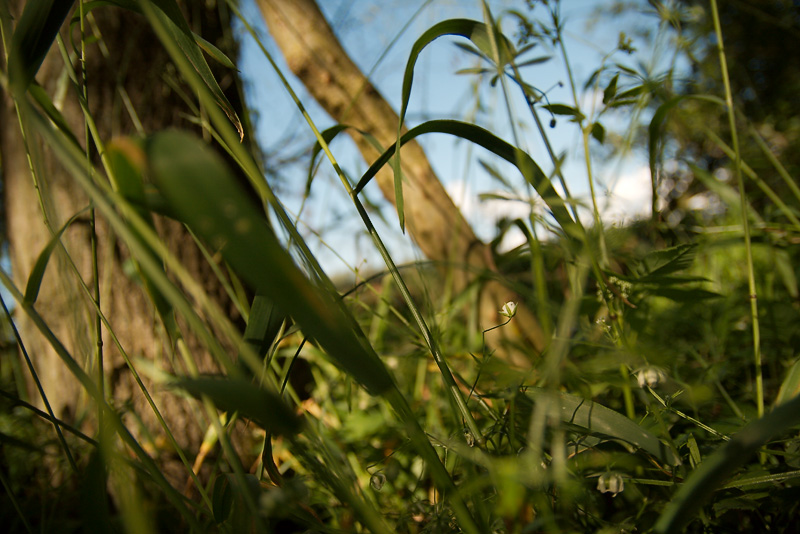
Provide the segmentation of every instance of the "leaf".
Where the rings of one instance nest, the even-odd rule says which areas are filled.
[[[254,200],[247,196],[221,158],[195,136],[180,131],[165,131],[148,139],[146,149],[150,170],[157,187],[178,216],[212,247],[218,250],[236,273],[298,322],[306,334],[312,338],[348,373],[375,395],[383,393],[393,385],[391,377],[376,353],[356,335],[358,326],[338,298],[313,285],[298,268],[271,230],[264,214],[257,208]]]
[[[533,58],[517,64],[518,68],[540,64],[549,61],[553,56],[541,56],[539,57]]]
[[[192,31],[192,36],[199,47],[208,55],[223,66],[232,70],[238,70],[233,62],[218,48],[211,43]]]
[[[648,253],[641,262],[641,266],[647,274],[637,279],[642,282],[648,281],[656,277],[671,274],[685,269],[691,266],[695,256],[697,246],[694,244],[683,244],[677,246]]]
[[[28,305],[34,304],[37,300],[41,285],[48,263],[53,251],[60,241],[61,236],[67,228],[89,209],[88,207],[73,215],[53,236],[39,255],[29,275],[24,297],[23,304]]]
[[[789,369],[781,385],[777,396],[774,402],[775,406],[782,404],[795,397],[800,393],[800,359],[796,359],[795,361]]]
[[[225,474],[219,474],[214,482],[212,497],[212,511],[214,522],[218,525],[226,520],[230,517],[233,507],[234,497],[229,480],[229,475]]]
[[[242,416],[247,418],[269,432],[278,435],[296,434],[302,427],[302,420],[295,415],[292,409],[287,406],[276,393],[260,388],[251,382],[243,379],[236,379],[225,377],[204,376],[195,378],[185,377],[174,377],[168,381],[172,387],[180,388],[195,397],[208,396],[219,409],[229,412],[237,412]]]
[[[34,78],[57,35],[60,28],[72,7],[74,0],[38,0],[27,2],[13,35],[8,60],[8,72],[11,88],[16,98],[20,99]]]
[[[681,465],[680,459],[671,448],[662,443],[659,439],[625,416],[604,406],[580,397],[560,392],[552,392],[538,388],[528,388],[527,394],[535,403],[544,401],[552,403],[559,411],[562,421],[579,427],[593,435],[600,435],[610,438],[624,441],[647,452],[664,463],[673,466]]]
[[[556,115],[571,116],[578,120],[583,120],[585,117],[580,111],[573,107],[563,104],[549,104],[542,106],[545,109]]]
[[[433,26],[425,32],[416,40],[409,55],[404,74],[402,90],[401,108],[399,115],[398,134],[395,155],[392,165],[394,172],[394,180],[395,202],[401,227],[404,231],[404,216],[401,166],[400,161],[401,133],[409,102],[411,89],[413,83],[414,69],[418,56],[426,46],[439,37],[450,35],[464,37],[470,40],[484,56],[494,59],[493,55],[489,30],[486,24],[468,19],[449,19],[441,22]],[[493,30],[496,37],[499,57],[498,71],[512,59],[514,48],[510,41],[498,31]],[[467,49],[472,53],[476,51]]]
[[[682,288],[657,286],[649,291],[651,295],[664,297],[677,302],[693,302],[722,297],[722,295],[706,290],[698,288]]]
[[[244,340],[251,345],[256,354],[261,356],[267,353],[280,329],[281,325],[286,317],[278,310],[270,299],[259,293],[257,293],[253,299],[249,319],[244,334]]]
[[[28,86],[31,95],[48,117],[64,135],[68,137],[76,146],[80,146],[70,127],[61,113],[55,106],[46,91],[37,83],[33,83]]]
[[[564,201],[554,189],[548,177],[527,153],[500,139],[490,132],[476,125],[454,120],[433,120],[424,123],[406,132],[400,139],[400,146],[420,135],[428,133],[444,133],[456,136],[479,145],[516,166],[524,177],[534,188],[546,203],[553,216],[566,234],[575,241],[584,240],[584,232],[580,223],[573,220],[566,208]],[[358,194],[377,173],[393,156],[396,146],[392,146],[383,153],[372,165],[362,177],[354,188],[354,193]]]
[[[607,104],[615,98],[617,87],[617,83],[619,78],[619,74],[616,74],[611,80],[607,86],[604,90],[603,95],[603,104]]]
[[[605,129],[601,123],[596,122],[592,124],[591,134],[599,143],[603,144],[605,137]]]

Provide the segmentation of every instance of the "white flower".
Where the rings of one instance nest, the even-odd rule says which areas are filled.
[[[644,389],[645,385],[654,388],[660,383],[664,381],[667,377],[665,373],[660,368],[652,366],[647,366],[640,369],[636,374],[639,387]]]
[[[508,301],[510,302],[505,303],[502,308],[499,312],[499,314],[508,318],[512,318],[516,315],[517,305],[515,302]]]
[[[612,493],[614,498],[615,496],[624,490],[624,478],[618,473],[609,472],[601,475],[598,479],[597,490],[603,493]]]

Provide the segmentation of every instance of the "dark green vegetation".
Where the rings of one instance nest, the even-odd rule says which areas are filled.
[[[790,2],[692,2],[635,4],[657,28],[649,37],[671,44],[658,70],[628,61],[633,43],[624,37],[582,87],[599,95],[594,109],[582,109],[563,43],[559,2],[531,2],[501,20],[520,22],[520,41],[504,37],[487,7],[485,21],[452,20],[435,26],[417,41],[405,72],[401,117],[405,115],[417,54],[451,36],[482,62],[469,74],[485,76],[507,100],[523,98],[545,144],[550,119],[574,123],[588,155],[635,148],[647,153],[653,180],[653,217],[627,226],[604,227],[592,184],[588,208],[560,188],[559,160],[540,162],[483,128],[457,121],[428,121],[408,131],[375,163],[398,166],[394,150],[413,137],[442,131],[480,146],[515,166],[513,177],[491,170],[510,193],[524,179],[531,216],[499,223],[498,235],[516,226],[528,237],[526,244],[507,252],[496,251],[502,282],[525,297],[551,343],[525,368],[514,367],[482,342],[486,330],[515,328],[514,306],[505,307],[497,325],[476,325],[474,293],[450,294],[446,272],[426,263],[396,267],[359,197],[377,168],[350,182],[327,145],[341,129],[318,133],[315,154],[333,165],[386,265],[386,271],[343,291],[330,282],[239,135],[250,135],[207,66],[204,53],[226,60],[220,51],[194,36],[173,0],[111,3],[136,10],[152,28],[174,63],[206,136],[174,128],[105,140],[86,128],[101,157],[89,158],[57,107],[32,79],[63,23],[81,24],[93,10],[112,9],[99,1],[69,15],[59,2],[31,2],[16,22],[0,7],[7,66],[0,80],[15,105],[24,135],[43,140],[131,256],[129,272],[150,301],[166,353],[185,360],[184,373],[170,372],[132,353],[124,360],[143,391],[170,389],[190,401],[207,434],[199,451],[178,448],[182,426],[158,417],[161,427],[143,430],[130,422],[157,405],[124,405],[90,366],[65,347],[39,313],[41,280],[58,255],[68,255],[58,242],[85,213],[81,211],[57,228],[24,281],[0,273],[18,315],[24,314],[49,342],[82,392],[81,405],[63,422],[37,406],[53,392],[28,393],[29,355],[6,320],[0,370],[0,443],[2,447],[0,519],[8,531],[402,532],[689,532],[793,531],[800,515],[800,362],[800,305],[797,280],[800,192],[798,185],[798,48],[784,45],[800,33],[800,13]],[[236,325],[155,232],[161,215],[188,226],[247,325]],[[523,67],[541,62],[541,50],[567,65],[574,102],[545,102]],[[216,372],[198,371],[190,336],[214,359]],[[168,460],[179,467],[177,478],[161,468]],[[575,219],[578,211],[590,213],[591,226]],[[96,318],[106,324],[102,302]],[[757,34],[759,47],[745,46]]]

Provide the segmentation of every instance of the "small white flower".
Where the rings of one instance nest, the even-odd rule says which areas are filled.
[[[639,387],[643,389],[646,385],[653,389],[660,383],[664,381],[667,377],[665,373],[660,368],[652,366],[648,366],[640,369],[636,374]]]
[[[621,493],[624,489],[624,480],[622,476],[617,473],[610,472],[602,474],[598,479],[597,488],[601,493],[612,493],[614,498],[619,493]]]
[[[508,318],[512,318],[516,315],[517,305],[515,302],[508,301],[510,302],[505,303],[502,308],[499,312],[499,314]]]
[[[379,472],[371,475],[370,480],[370,484],[375,491],[380,491],[384,485],[386,481],[386,477],[383,473]]]

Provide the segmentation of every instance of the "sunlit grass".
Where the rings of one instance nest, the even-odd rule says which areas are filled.
[[[71,133],[50,96],[28,86],[47,48],[33,47],[14,57],[24,36],[56,41],[36,17],[60,25],[59,14],[31,2],[18,22],[0,9],[5,49],[15,58],[0,80],[15,102],[21,130],[27,139],[41,139],[91,201],[92,215],[105,220],[132,260],[131,270],[152,305],[164,352],[177,362],[171,372],[130,352],[114,334],[98,287],[76,277],[75,286],[93,305],[84,327],[95,347],[101,329],[107,330],[146,402],[139,409],[115,397],[99,348],[90,374],[40,315],[39,287],[53,261],[74,261],[59,239],[83,212],[58,229],[41,213],[53,236],[26,280],[0,276],[16,307],[4,315],[8,327],[23,313],[52,345],[83,392],[71,419],[59,420],[47,402],[48,390],[36,387],[36,357],[9,327],[0,362],[0,432],[5,466],[0,472],[9,531],[70,530],[273,532],[541,532],[714,530],[736,527],[739,514],[766,526],[795,514],[793,487],[800,475],[800,446],[795,436],[800,380],[794,349],[798,291],[795,270],[796,198],[780,198],[762,185],[779,225],[751,205],[743,180],[759,178],[741,158],[737,136],[729,143],[736,184],[718,184],[697,168],[698,181],[714,189],[726,209],[712,216],[698,212],[696,224],[671,227],[654,216],[626,227],[604,227],[593,185],[595,150],[608,147],[603,113],[629,109],[631,123],[621,139],[644,132],[655,188],[669,138],[665,127],[688,101],[726,103],[731,131],[707,134],[723,151],[738,125],[727,78],[725,95],[677,96],[647,85],[635,71],[607,61],[618,49],[605,58],[586,90],[604,88],[601,109],[584,110],[565,50],[557,2],[537,24],[569,73],[573,103],[546,102],[523,68],[527,56],[511,43],[485,3],[485,21],[452,20],[436,25],[415,41],[405,72],[401,118],[413,90],[414,64],[421,51],[453,35],[486,66],[471,73],[498,84],[507,111],[520,92],[546,147],[551,145],[539,114],[575,123],[593,196],[590,206],[580,206],[553,182],[564,181],[556,153],[546,167],[518,148],[522,132],[514,131],[514,145],[469,122],[431,120],[408,130],[361,175],[351,180],[329,144],[341,128],[320,132],[275,62],[269,59],[318,142],[313,154],[335,173],[387,268],[348,287],[336,286],[320,264],[240,135],[251,135],[220,91],[203,58],[220,52],[197,38],[166,3],[141,2],[141,10],[177,67],[173,83],[184,86],[206,137],[187,131],[147,132],[146,138],[101,139],[88,107],[82,107],[88,129]],[[497,257],[499,281],[528,300],[505,304],[496,325],[477,325],[477,287],[453,295],[441,264],[399,265],[372,223],[360,194],[382,165],[399,165],[398,149],[411,138],[441,132],[482,147],[515,166],[515,176],[503,176],[510,196],[547,209],[504,224],[524,231],[526,243]],[[237,325],[157,233],[153,214],[167,215],[189,228],[221,287],[247,325]],[[528,305],[538,313],[547,344],[541,354],[520,342],[532,364],[517,366],[485,340],[499,330],[519,339],[516,307]],[[153,393],[165,391],[190,400],[194,420],[206,436],[195,450],[182,450],[176,437],[182,423],[163,419]],[[207,350],[218,370],[212,377],[197,368],[196,351]],[[89,18],[81,2],[79,51],[85,52]],[[48,179],[31,148],[30,165],[36,180]],[[794,180],[774,156],[768,159],[786,184]],[[655,108],[649,127],[639,124],[643,106]],[[102,152],[96,159],[76,142],[79,137]],[[65,76],[81,91],[86,84],[73,69]],[[575,214],[588,209],[595,224],[584,226]],[[259,202],[254,202],[236,176],[245,177]],[[726,55],[717,23],[720,60]],[[69,44],[60,42],[63,58],[70,58]],[[41,187],[40,205],[53,201]]]

